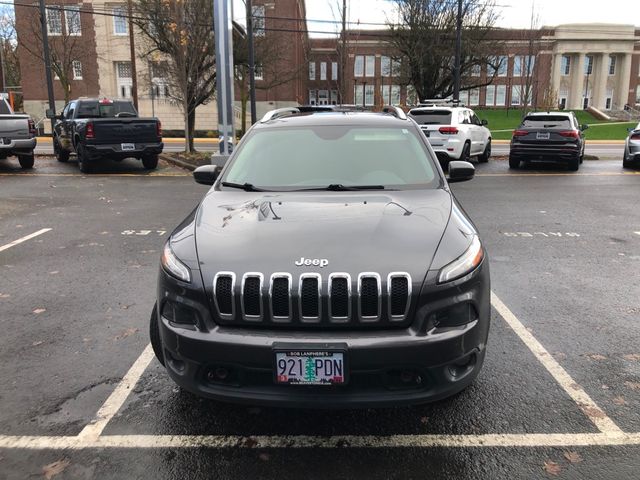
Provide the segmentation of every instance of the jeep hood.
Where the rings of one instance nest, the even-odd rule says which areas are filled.
[[[195,234],[198,260],[205,285],[212,285],[214,274],[220,271],[231,271],[240,276],[247,272],[262,272],[267,279],[273,272],[290,272],[294,277],[305,272],[318,272],[325,276],[332,272],[347,272],[354,276],[361,272],[377,272],[384,276],[393,271],[409,272],[414,279],[422,279],[431,264],[449,219],[452,208],[452,195],[444,189],[379,192],[232,192],[211,190],[200,205],[195,218]],[[296,266],[301,258],[327,260],[326,266]]]

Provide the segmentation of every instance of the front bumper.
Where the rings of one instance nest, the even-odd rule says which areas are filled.
[[[163,150],[164,145],[161,141],[160,143],[146,144],[135,144],[135,149],[124,151],[122,149],[121,144],[98,145],[90,144],[85,145],[86,154],[89,159],[106,158],[117,159],[132,158],[141,158],[146,156],[157,155],[161,154]]]
[[[476,378],[483,364],[490,319],[489,267],[486,260],[477,270],[437,292],[421,293],[421,298],[429,297],[430,301],[421,305],[411,326],[403,329],[355,330],[277,330],[218,326],[208,331],[173,324],[158,313],[166,367],[171,378],[181,387],[198,395],[222,401],[237,403],[295,407],[330,408],[392,406],[430,402],[448,397],[464,389]],[[345,350],[349,379],[345,386],[299,386],[279,385],[274,382],[275,345],[295,350],[316,349],[323,345],[330,347],[338,346]],[[478,314],[473,321],[457,326],[435,326],[428,323],[434,311],[466,302],[472,304]],[[159,303],[170,299],[184,301],[185,289],[174,289],[162,273],[159,285]],[[214,373],[219,367],[229,372],[224,380],[216,379]],[[209,310],[187,301],[201,316]]]

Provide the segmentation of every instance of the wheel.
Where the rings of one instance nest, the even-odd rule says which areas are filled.
[[[520,160],[517,159],[511,156],[509,156],[509,168],[514,169],[518,169],[520,166]]]
[[[76,149],[77,153],[77,157],[79,168],[82,173],[91,173],[92,169],[92,165],[86,158],[86,156],[83,145],[79,144]]]
[[[153,307],[150,320],[150,324],[149,331],[151,344],[155,355],[159,362],[164,366],[165,362],[163,352],[162,344],[158,322],[157,306],[157,302]]]
[[[58,162],[65,163],[69,160],[70,152],[67,151],[63,149],[58,140],[57,137],[54,137],[53,143],[54,151]]]
[[[626,150],[623,155],[623,168],[627,168],[629,169],[633,167],[632,162],[628,160],[627,161],[627,157]]]
[[[478,159],[479,163],[486,163],[488,162],[491,155],[491,139],[489,139],[484,151],[481,155],[478,156]]]
[[[571,171],[578,171],[580,163],[580,156],[573,158],[569,161],[568,165],[568,169]]]
[[[470,143],[466,142],[463,148],[463,150],[461,156],[459,160],[468,162],[470,158]]]
[[[29,169],[33,168],[34,164],[34,155],[32,154],[30,155],[19,155],[18,158],[20,165],[22,169]]]
[[[152,170],[157,168],[158,162],[158,155],[153,155],[149,156],[146,156],[142,158],[142,162],[145,169],[147,169]]]

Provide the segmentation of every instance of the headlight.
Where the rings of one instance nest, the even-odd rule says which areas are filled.
[[[174,254],[170,247],[170,243],[168,240],[164,247],[161,259],[161,264],[165,271],[174,277],[185,282],[190,282],[191,277],[189,268],[182,263]]]
[[[469,273],[477,267],[482,261],[484,254],[481,243],[477,235],[474,235],[470,246],[461,256],[441,269],[438,278],[438,283],[445,283],[461,277]]]

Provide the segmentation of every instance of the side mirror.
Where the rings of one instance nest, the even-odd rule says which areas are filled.
[[[55,114],[53,109],[47,109],[45,114],[47,119],[56,119],[56,120],[61,118],[61,116]]]
[[[470,180],[474,177],[475,173],[475,167],[471,163],[464,161],[450,161],[448,168],[448,182],[451,183],[461,182]]]
[[[193,171],[193,175],[196,182],[197,183],[205,185],[213,185],[220,174],[221,168],[215,165],[205,165],[197,168]]]
[[[582,126],[580,127],[582,131],[584,131],[588,129],[590,127],[586,124],[582,124],[584,125],[580,125]]]
[[[632,128],[627,128],[627,132],[630,133],[636,130],[635,128],[631,127]]]
[[[481,122],[482,126],[486,126],[488,125],[488,121],[486,119],[482,119]]]

